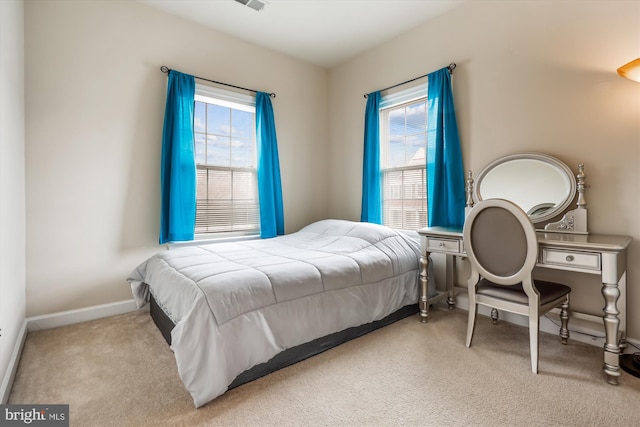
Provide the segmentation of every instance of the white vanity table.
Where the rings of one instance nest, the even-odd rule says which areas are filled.
[[[604,349],[604,372],[609,383],[616,384],[620,375],[619,355],[625,344],[626,318],[626,250],[632,239],[627,236],[589,234],[586,226],[585,177],[582,164],[575,180],[570,169],[556,158],[536,153],[524,153],[504,157],[488,165],[479,175],[475,186],[470,172],[467,184],[467,208],[471,209],[476,201],[491,198],[505,198],[516,202],[528,213],[534,224],[547,223],[538,233],[538,267],[597,275],[601,277],[604,306],[603,322],[606,335]],[[421,292],[419,304],[422,323],[427,321],[429,305],[445,298],[451,310],[455,306],[454,272],[455,266],[454,257],[466,257],[461,228],[430,227],[419,230],[421,238],[420,278]],[[432,252],[446,255],[446,290],[429,299],[427,292],[429,256]],[[567,212],[557,223],[548,221],[563,214],[577,194],[577,209]],[[545,182],[540,188],[554,188],[551,196],[537,190],[531,184],[537,182]],[[499,184],[505,182],[514,184],[501,189]]]

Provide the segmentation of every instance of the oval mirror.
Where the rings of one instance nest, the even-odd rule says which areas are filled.
[[[551,156],[537,153],[520,153],[506,156],[496,160],[485,167],[476,178],[473,197],[477,201],[493,198],[500,198],[509,200],[520,206],[529,216],[534,224],[547,221],[561,213],[570,205],[575,195],[576,187],[576,181],[570,168],[559,160]]]

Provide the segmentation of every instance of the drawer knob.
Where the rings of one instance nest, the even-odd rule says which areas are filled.
[[[575,259],[573,255],[568,255],[567,257],[566,255],[566,260],[567,262],[571,262],[575,260],[573,259]]]
[[[444,242],[440,242],[439,245],[440,248],[444,248],[445,246]]]

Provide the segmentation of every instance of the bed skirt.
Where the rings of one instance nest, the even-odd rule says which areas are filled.
[[[382,319],[356,327],[349,328],[288,349],[276,355],[268,361],[257,365],[239,374],[229,386],[229,390],[252,381],[273,372],[301,361],[380,328],[417,313],[419,311],[418,304],[412,304],[403,307]],[[150,313],[153,320],[168,344],[171,345],[171,332],[175,325],[159,306],[151,294],[150,299]]]

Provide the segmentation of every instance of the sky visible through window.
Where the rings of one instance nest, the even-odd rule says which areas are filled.
[[[425,163],[425,152],[427,143],[426,138],[426,127],[427,123],[426,114],[426,102],[422,101],[405,106],[393,108],[389,111],[388,132],[388,142],[387,151],[384,161],[383,168],[390,168],[417,165]]]
[[[248,168],[255,168],[256,164],[255,145],[254,113],[224,105],[213,104],[196,101],[194,113],[195,148],[196,163],[217,166]]]

